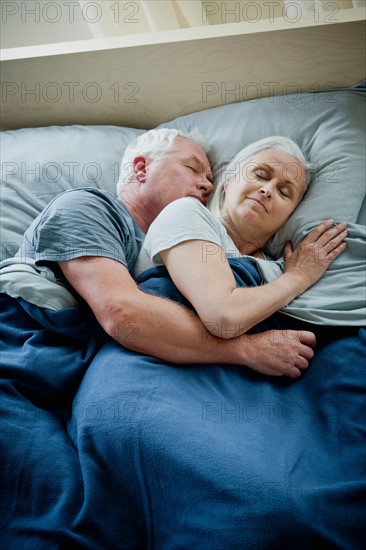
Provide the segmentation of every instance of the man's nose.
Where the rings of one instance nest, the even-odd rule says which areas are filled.
[[[206,178],[200,178],[200,179],[197,185],[199,189],[200,189],[206,192],[206,194],[210,194],[213,190],[213,183],[209,180]]]

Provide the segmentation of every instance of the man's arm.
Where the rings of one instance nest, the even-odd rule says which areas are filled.
[[[315,337],[311,332],[283,331],[271,331],[258,335],[245,335],[227,340],[212,336],[205,328],[197,316],[175,302],[145,293],[140,290],[126,268],[121,263],[107,258],[95,257],[84,257],[60,263],[61,270],[71,285],[89,305],[104,330],[119,343],[127,348],[140,353],[154,356],[173,363],[221,363],[246,365],[265,374],[299,377],[302,369],[306,368],[313,355],[312,348],[315,344]]]

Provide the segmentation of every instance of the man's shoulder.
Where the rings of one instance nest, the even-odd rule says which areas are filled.
[[[128,212],[122,202],[117,199],[113,194],[107,191],[90,187],[83,188],[76,188],[64,191],[53,198],[43,211],[44,214],[48,214],[57,210],[72,211],[76,210],[80,212],[90,209],[95,209],[95,214],[103,210],[103,206],[109,209],[116,209],[121,211],[126,214]]]
[[[117,201],[117,197],[108,191],[91,187],[81,187],[64,191],[59,194],[52,200],[50,204],[55,202],[66,201],[74,201],[81,197],[97,198],[106,199],[112,201]]]

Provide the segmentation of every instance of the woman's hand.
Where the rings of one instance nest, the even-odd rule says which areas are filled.
[[[258,286],[238,287],[229,263],[222,248],[214,243],[209,244],[209,255],[206,241],[192,240],[182,242],[160,253],[172,279],[179,290],[192,305],[208,331],[216,337],[228,339],[241,335],[288,304],[312,285],[323,275],[329,265],[345,248],[346,224],[341,224],[331,229],[334,221],[328,220],[313,230],[294,252],[289,244],[285,252],[285,272],[269,283]]]
[[[322,277],[329,266],[345,249],[347,245],[345,241],[347,234],[347,223],[341,223],[333,227],[334,223],[331,219],[322,223],[310,232],[300,245],[293,251],[290,243],[287,243],[284,250],[285,266],[285,273],[298,275],[304,283],[304,291],[311,286]]]

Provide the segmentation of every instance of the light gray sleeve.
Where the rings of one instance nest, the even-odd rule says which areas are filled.
[[[170,204],[163,210],[150,227],[143,245],[148,255],[156,265],[160,265],[162,261],[159,253],[164,250],[169,249],[182,242],[190,240],[201,240],[213,243],[225,249],[225,243],[227,236],[226,230],[218,221],[212,213],[196,199],[189,197],[177,200]]]

